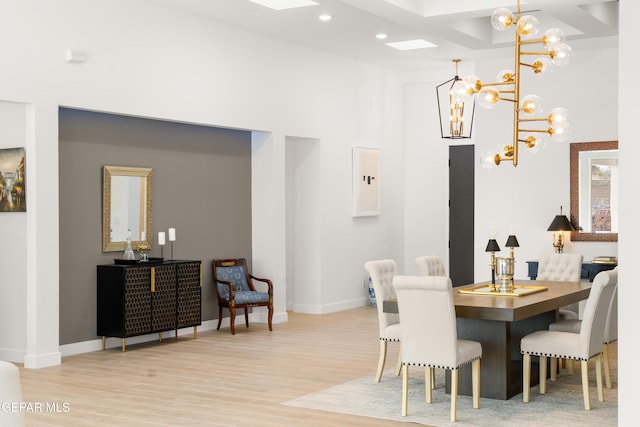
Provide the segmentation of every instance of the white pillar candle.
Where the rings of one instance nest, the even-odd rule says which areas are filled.
[[[162,246],[165,245],[165,232],[158,232],[158,245]]]
[[[168,231],[168,237],[169,241],[176,241],[176,232],[175,228],[169,228]]]
[[[131,230],[128,230],[127,239],[130,240],[132,236]]]

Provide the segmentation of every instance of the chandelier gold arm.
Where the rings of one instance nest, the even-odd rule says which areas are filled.
[[[501,31],[516,24],[515,39],[514,71],[502,71],[497,78],[503,80],[493,83],[483,83],[476,78],[475,84],[469,93],[479,93],[482,98],[481,106],[489,108],[498,101],[510,101],[513,105],[513,135],[512,142],[505,145],[497,152],[486,152],[482,154],[481,161],[482,165],[490,168],[491,163],[498,165],[504,161],[511,161],[514,167],[518,165],[519,147],[522,142],[528,148],[539,150],[545,143],[547,138],[535,134],[545,134],[551,137],[558,136],[557,140],[563,140],[568,135],[569,127],[566,109],[558,108],[558,125],[554,127],[555,120],[553,114],[543,117],[523,118],[519,116],[540,112],[540,99],[535,95],[528,95],[521,99],[522,72],[526,66],[536,75],[543,73],[552,65],[562,65],[567,63],[571,56],[571,48],[564,44],[564,33],[557,29],[548,30],[543,37],[528,40],[527,36],[536,36],[538,23],[535,17],[521,17],[520,1],[517,0],[517,15],[502,8],[495,10],[491,21],[497,31]],[[520,129],[522,123],[531,123],[546,127],[543,129]],[[529,45],[542,44],[546,51],[526,51]],[[524,61],[524,55],[539,57],[534,59],[529,59],[530,63]],[[510,86],[502,90],[497,89],[504,86]],[[546,126],[539,124],[539,122],[547,122]],[[525,102],[521,107],[520,101]]]
[[[542,118],[525,118],[519,119],[520,124],[521,123],[525,122],[542,121],[548,121],[548,118],[546,117]]]
[[[532,51],[530,52],[521,52],[521,55],[539,55],[552,56],[552,52],[550,51]]]

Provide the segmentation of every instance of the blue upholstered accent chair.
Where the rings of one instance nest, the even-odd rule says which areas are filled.
[[[273,302],[273,286],[271,280],[254,276],[249,273],[245,257],[237,259],[213,260],[213,273],[219,309],[218,330],[220,329],[224,306],[230,311],[230,333],[235,334],[234,322],[235,318],[235,309],[244,308],[246,326],[249,327],[248,308],[263,306],[268,307],[268,327],[272,332]],[[265,291],[258,290],[254,285],[254,281],[264,283],[260,287],[266,287]]]

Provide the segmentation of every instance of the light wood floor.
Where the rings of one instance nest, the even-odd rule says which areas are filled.
[[[363,376],[375,374],[378,355],[377,314],[375,308],[362,307],[326,315],[312,315],[289,313],[289,322],[275,325],[271,333],[264,324],[251,324],[248,330],[243,323],[236,324],[236,336],[231,336],[227,327],[217,331],[200,331],[196,340],[189,335],[181,336],[177,341],[172,338],[157,342],[127,346],[127,352],[114,349],[66,357],[60,366],[38,369],[20,369],[24,402],[58,403],[62,412],[68,404],[67,413],[29,413],[26,418],[27,426],[232,426],[380,426],[407,425],[397,422],[290,407],[280,403]],[[386,369],[393,370],[398,353],[398,346],[390,343]]]
[[[407,426],[403,423],[285,406],[283,402],[357,378],[375,373],[378,355],[377,314],[375,308],[362,307],[326,315],[310,315],[289,313],[289,322],[275,325],[271,333],[264,324],[251,324],[249,330],[241,323],[236,325],[236,336],[231,336],[227,327],[217,331],[200,331],[196,340],[188,334],[176,340],[167,337],[162,341],[128,346],[124,354],[119,348],[67,357],[60,366],[41,369],[21,369],[24,402],[58,404],[64,413],[28,413],[26,420],[28,427],[59,426],[285,426]],[[386,370],[392,370],[397,359],[398,345],[390,344]],[[610,356],[617,357],[617,345],[613,344]]]

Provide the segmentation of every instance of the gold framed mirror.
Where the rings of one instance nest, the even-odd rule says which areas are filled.
[[[618,182],[618,141],[605,141],[601,142],[570,143],[570,219],[572,224],[576,229],[571,236],[571,241],[617,241],[619,203]]]
[[[152,238],[152,168],[113,166],[103,166],[103,211],[102,252],[125,251],[127,244],[127,238],[131,238],[132,247],[134,251],[141,242],[145,242],[151,248]]]

